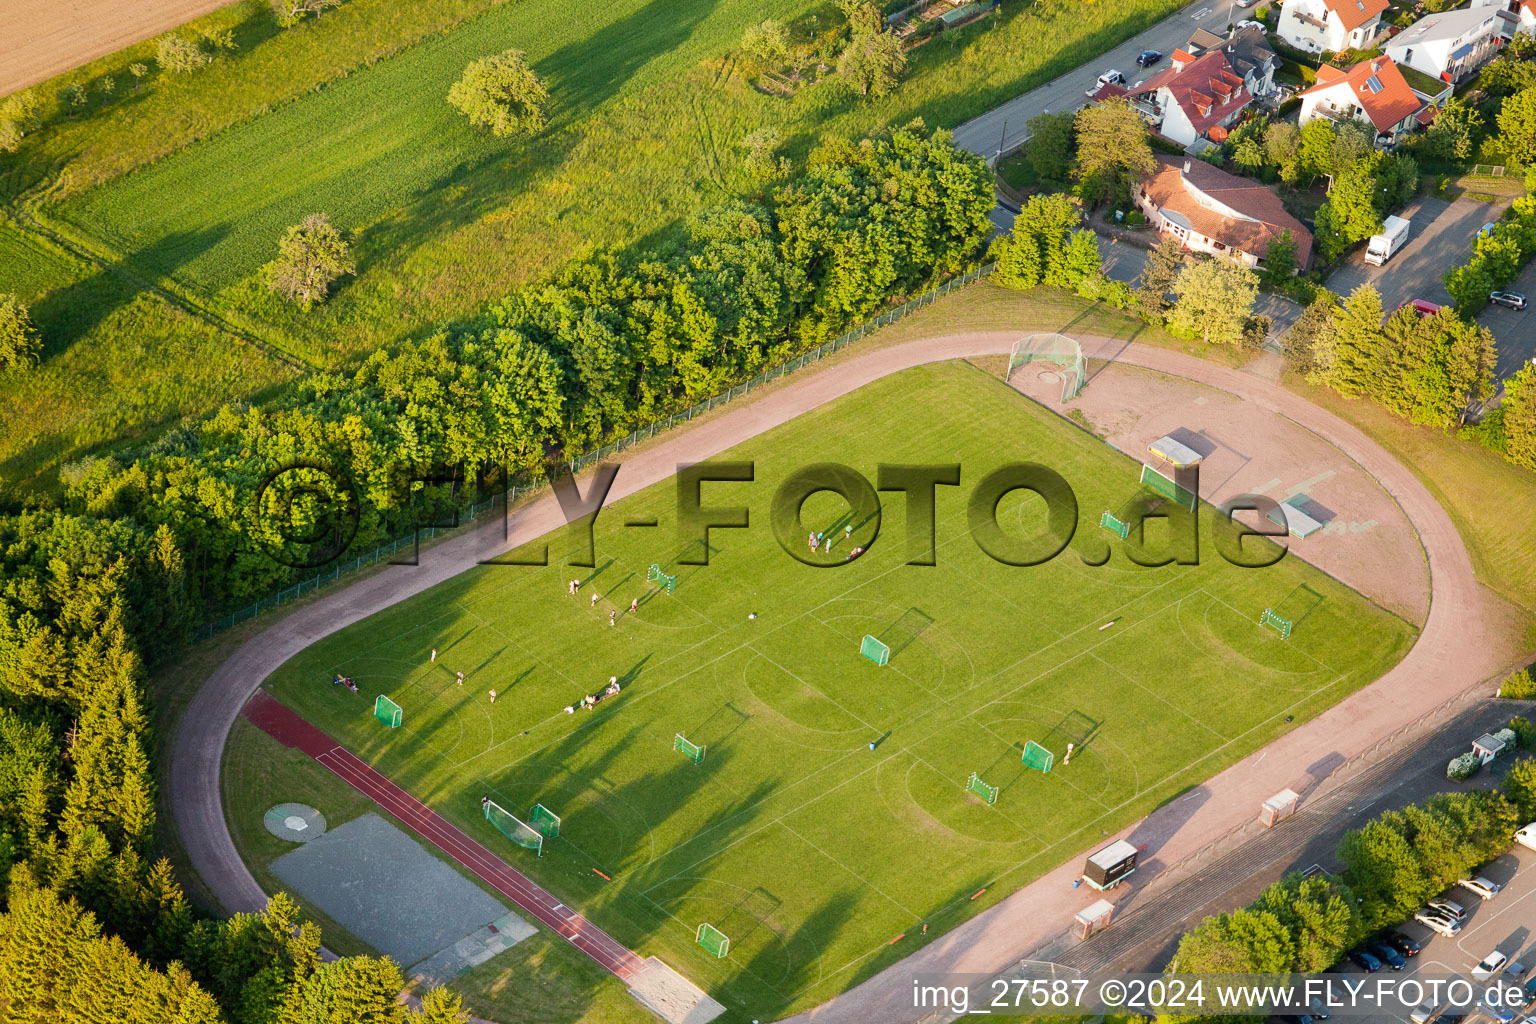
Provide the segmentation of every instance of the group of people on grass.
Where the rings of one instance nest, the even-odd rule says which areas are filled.
[[[349,690],[354,693],[358,692],[358,687],[354,679],[338,674],[333,677],[332,684],[345,686]]]
[[[568,596],[576,596],[583,585],[579,579],[570,579],[568,583]],[[628,613],[639,613],[639,598],[635,597],[631,602]],[[609,626],[616,626],[617,610],[612,608],[609,613]],[[595,608],[601,596],[594,590],[591,596],[590,607]]]
[[[824,533],[814,531],[809,534],[808,543],[811,552],[814,553],[821,549],[830,552],[833,545],[833,539],[828,539]],[[855,546],[845,557],[845,561],[850,561],[864,553],[865,549],[863,546]],[[844,527],[844,540],[851,539],[852,524]]]
[[[589,694],[576,703],[567,706],[563,709],[566,714],[573,714],[578,708],[589,710],[595,708],[597,704],[606,699],[620,693],[622,687],[615,676],[611,676],[607,687],[599,694]]]

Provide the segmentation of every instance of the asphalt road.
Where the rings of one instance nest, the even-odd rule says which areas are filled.
[[[1536,358],[1536,291],[1536,261],[1525,267],[1517,279],[1508,289],[1525,295],[1533,303],[1521,312],[1490,304],[1477,318],[1479,323],[1490,328],[1495,336],[1498,352],[1496,375],[1500,378],[1508,377]]]
[[[1119,70],[1133,83],[1150,76],[1167,63],[1145,70],[1138,68],[1134,58],[1145,49],[1155,49],[1166,55],[1185,43],[1196,28],[1224,31],[1228,23],[1251,17],[1231,0],[1199,0],[1101,56],[1083,64],[1047,84],[1022,95],[953,129],[955,144],[990,159],[999,153],[1018,146],[1025,138],[1027,120],[1041,113],[1075,110],[1084,104],[1099,75],[1110,68]]]
[[[1408,205],[1400,216],[1407,216],[1412,224],[1408,244],[1380,267],[1365,266],[1363,249],[1352,254],[1327,280],[1327,287],[1338,295],[1347,296],[1361,284],[1372,283],[1381,294],[1384,310],[1390,312],[1409,300],[1417,298],[1444,305],[1452,302],[1441,280],[1447,268],[1467,262],[1476,236],[1483,223],[1498,219],[1507,202],[1489,203],[1463,198],[1450,202],[1432,197],[1422,197]]]

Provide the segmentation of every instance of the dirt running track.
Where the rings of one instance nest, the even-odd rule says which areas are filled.
[[[231,0],[138,0],[132,4],[119,0],[3,0],[0,4],[0,96],[4,96],[161,33],[228,4]]]
[[[1150,846],[1151,866],[1173,864],[1255,816],[1259,800],[1288,786],[1301,789],[1316,773],[1372,745],[1377,738],[1411,723],[1448,696],[1475,685],[1497,671],[1500,643],[1460,537],[1449,517],[1412,473],[1355,427],[1268,381],[1175,352],[1095,339],[1081,339],[1086,354],[1192,379],[1282,415],[1328,440],[1378,480],[1415,527],[1424,549],[1400,552],[1402,559],[1428,558],[1432,602],[1420,639],[1401,663],[1376,682],[1206,782],[1204,803],[1165,805],[1136,826],[1137,841]],[[532,540],[564,523],[556,502],[548,495],[502,522],[496,521],[423,552],[419,567],[391,567],[296,610],[244,643],[210,676],[189,707],[173,741],[169,799],[192,865],[229,911],[255,911],[266,898],[237,853],[224,820],[218,781],[223,747],[240,709],[275,668],[320,638],[471,568],[477,560]],[[909,1020],[912,973],[997,973],[1063,930],[1095,894],[1070,888],[1079,866],[1075,858],[879,975],[799,1018],[821,1024]],[[1007,353],[1020,331],[945,335],[876,350],[798,380],[626,460],[608,498],[611,503],[672,475],[678,463],[705,459],[890,373],[937,360]]]

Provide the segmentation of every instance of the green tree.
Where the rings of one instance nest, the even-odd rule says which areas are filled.
[[[742,37],[741,50],[756,61],[760,67],[772,67],[782,63],[787,58],[789,51],[789,38],[783,22],[769,19],[748,27]]]
[[[444,988],[431,988],[423,996],[420,1010],[412,1019],[414,1024],[467,1024],[469,1015],[463,1004],[460,996]]]
[[[1536,368],[1529,364],[1505,381],[1505,395],[1502,405],[1506,438],[1506,457],[1515,464],[1536,472]]]
[[[1198,260],[1180,272],[1174,287],[1177,299],[1169,319],[1170,328],[1200,336],[1207,342],[1235,345],[1243,341],[1245,324],[1251,316],[1258,292],[1258,278],[1254,272],[1239,264],[1221,259]]]
[[[1505,54],[1485,66],[1480,73],[1479,84],[1490,96],[1495,98],[1506,97],[1536,86],[1536,65],[1529,60],[1514,58],[1506,48]]]
[[[1071,112],[1047,113],[1034,116],[1027,123],[1028,139],[1024,145],[1023,152],[1041,179],[1056,182],[1065,182],[1071,170],[1075,141],[1074,116]]]
[[[1522,165],[1528,165],[1536,160],[1536,84],[1522,89],[1505,99],[1496,118],[1500,139],[1506,154],[1514,161]]]
[[[141,62],[134,62],[129,64],[128,70],[133,79],[133,91],[136,93],[143,79],[148,73],[148,67]]]
[[[1376,181],[1368,161],[1362,160],[1335,178],[1327,199],[1314,216],[1316,247],[1326,263],[1334,261],[1352,245],[1367,239],[1382,229],[1382,219],[1375,205]]]
[[[323,213],[307,215],[300,224],[289,228],[279,245],[279,256],[263,268],[267,286],[286,300],[308,308],[328,295],[330,286],[338,277],[355,273],[355,265],[349,244]]]
[[[878,8],[867,0],[837,0],[837,7],[844,16],[852,35],[856,36],[860,34],[880,31],[883,27],[883,19]]]
[[[161,68],[174,73],[186,73],[201,67],[211,62],[213,58],[200,41],[192,39],[176,32],[158,38],[156,45],[156,61]]]
[[[1451,268],[1444,276],[1443,283],[1459,311],[1468,316],[1473,316],[1487,305],[1489,293],[1497,287],[1488,270],[1486,263],[1474,257],[1468,264]]]
[[[997,282],[1016,288],[1026,289],[1041,284],[1074,289],[1085,277],[1098,269],[1097,249],[1091,232],[1087,233],[1086,244],[1091,252],[1091,267],[1082,242],[1071,244],[1084,232],[1074,232],[1082,219],[1077,201],[1058,193],[1031,196],[1015,219],[1011,236],[1006,241],[1000,237],[995,256],[999,264],[995,276]]]
[[[1338,300],[1331,292],[1320,289],[1314,299],[1305,309],[1282,339],[1282,347],[1291,367],[1315,382],[1321,379],[1326,380],[1333,370],[1335,359],[1336,329],[1334,323],[1333,312]]]
[[[1510,766],[1501,783],[1502,792],[1515,805],[1520,822],[1529,822],[1536,819],[1536,758],[1527,756],[1520,759]]]
[[[342,0],[268,0],[280,24],[285,27],[290,27],[312,14],[317,15],[326,9],[341,6]]]
[[[0,372],[13,369],[26,368],[36,364],[41,347],[39,335],[31,320],[28,308],[13,294],[0,294]]]
[[[1329,876],[1305,877],[1299,873],[1293,873],[1267,888],[1254,906],[1273,914],[1289,934],[1293,957],[1286,969],[1294,972],[1312,974],[1328,970],[1341,960],[1346,950],[1362,936],[1356,901],[1347,886]]]
[[[487,129],[496,137],[537,134],[547,123],[548,90],[528,64],[522,51],[511,49],[500,54],[484,57],[471,62],[447,94],[449,104],[464,113],[473,125]]]
[[[1314,118],[1299,128],[1295,150],[1298,173],[1312,179],[1334,173],[1334,166],[1331,152],[1335,135],[1332,123],[1327,118]]]
[[[1179,240],[1171,236],[1165,236],[1150,252],[1139,276],[1136,297],[1138,307],[1143,318],[1154,323],[1164,322],[1173,305],[1166,296],[1172,291],[1185,265],[1184,251]]]
[[[1292,939],[1284,924],[1270,910],[1247,906],[1231,913],[1207,918],[1181,939],[1173,963],[1180,973],[1286,973],[1296,958]]]
[[[1321,381],[1348,397],[1369,393],[1381,362],[1385,339],[1382,328],[1383,313],[1379,294],[1373,286],[1363,283],[1344,302],[1333,309],[1333,363],[1325,371],[1320,364],[1318,373]]]
[[[1123,98],[1087,106],[1076,114],[1075,124],[1078,148],[1076,173],[1083,198],[1092,204],[1111,198],[1118,202],[1128,200],[1135,183],[1156,169],[1157,164],[1151,149],[1147,123]]]
[[[902,41],[890,32],[866,32],[856,33],[839,58],[837,72],[859,95],[882,97],[894,91],[906,66],[907,58]]]
[[[1441,106],[1432,123],[1423,136],[1419,148],[1430,157],[1443,160],[1465,160],[1471,157],[1484,122],[1477,108],[1454,96]]]
[[[1297,266],[1298,245],[1290,229],[1286,227],[1281,234],[1269,243],[1263,259],[1262,275],[1265,281],[1275,287],[1282,287],[1290,283]]]
[[[1350,168],[1373,151],[1374,129],[1360,120],[1351,120],[1338,125],[1329,144],[1327,157],[1328,173],[1336,175]]]
[[[1293,123],[1284,120],[1271,122],[1264,132],[1263,141],[1266,163],[1278,168],[1282,180],[1293,185],[1301,171],[1300,155],[1301,141],[1301,129]]]

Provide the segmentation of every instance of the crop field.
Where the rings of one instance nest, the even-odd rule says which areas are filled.
[[[608,508],[597,520],[594,569],[564,563],[571,537],[549,538],[549,567],[484,566],[321,641],[276,670],[265,684],[280,698],[633,948],[660,955],[741,1015],[771,1020],[842,991],[928,940],[1270,740],[1379,676],[1412,644],[1412,627],[1294,558],[1265,569],[1238,569],[1219,558],[1210,539],[1213,510],[1201,507],[1200,564],[1143,569],[1097,519],[1137,493],[1137,463],[1033,404],[969,363],[944,363],[894,374],[721,456],[756,461],[755,482],[705,484],[704,505],[750,507],[750,528],[711,530],[706,543],[677,529],[675,485],[669,480]],[[967,505],[976,483],[1003,463],[1034,461],[1061,473],[1075,492],[1079,518],[1064,551],[1033,568],[1007,565],[984,554]],[[938,487],[934,566],[913,565],[903,496],[887,495],[881,520],[830,491],[811,495],[797,521],[769,515],[773,492],[799,468],[837,461],[874,480],[878,463],[961,463],[961,487]],[[482,794],[521,816],[539,801],[564,819],[540,858],[510,843],[480,817]],[[1038,538],[1047,527],[1044,502],[1018,490],[999,501],[994,519],[1006,536]],[[1190,523],[1179,514],[1148,524],[1143,554],[1161,551]],[[731,937],[730,955],[717,961],[694,944],[695,929],[707,921]],[[1256,623],[1265,606],[1301,607],[1291,639]],[[827,568],[801,564],[809,528],[835,540]],[[1058,765],[1047,775],[1020,764],[1026,740],[1051,748]],[[378,693],[404,707],[403,725],[390,730],[371,715]],[[613,677],[623,689],[591,710],[564,711]],[[859,656],[862,636],[879,637],[892,651],[883,668]],[[1000,792],[990,806],[965,791],[971,772]],[[646,582],[650,565],[678,578],[671,595]],[[673,749],[677,735],[706,748],[699,764]],[[360,695],[329,684],[337,672],[357,679]],[[708,548],[708,566],[684,561]]]

